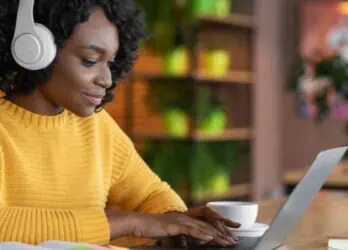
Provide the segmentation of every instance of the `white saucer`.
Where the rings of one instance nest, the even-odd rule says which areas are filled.
[[[230,230],[234,233],[232,234],[238,237],[261,237],[266,231],[269,227],[269,225],[267,224],[260,223],[256,223],[250,228],[246,229],[230,228]]]

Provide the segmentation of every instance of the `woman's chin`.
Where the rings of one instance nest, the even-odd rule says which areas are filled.
[[[88,117],[94,114],[95,112],[95,108],[93,107],[94,108],[90,107],[92,108],[87,108],[75,110],[69,110],[77,116],[82,117],[80,118]]]

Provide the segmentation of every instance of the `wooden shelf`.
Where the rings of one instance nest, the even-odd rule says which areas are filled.
[[[237,198],[247,197],[250,195],[251,191],[251,185],[247,183],[243,184],[240,184],[232,185],[226,192],[222,193],[206,192],[198,196],[195,196],[193,199],[195,203],[201,203],[209,201],[220,200],[225,200]]]
[[[252,82],[252,75],[250,72],[246,71],[231,71],[224,77],[218,77],[210,76],[203,71],[205,70],[200,70],[199,72],[194,75],[194,79],[198,81],[205,82],[217,83],[226,84],[251,84]]]
[[[145,78],[151,81],[156,82],[176,81],[187,82],[192,81],[196,81],[207,84],[251,84],[252,82],[252,74],[247,71],[230,71],[226,76],[222,77],[217,77],[211,76],[204,72],[204,70],[199,70],[197,73],[186,75],[179,76],[171,75],[144,73],[139,72],[135,73],[135,77]]]
[[[341,188],[348,189],[348,171],[338,171],[340,172],[335,172],[331,174],[324,186],[324,187],[337,188]],[[307,170],[293,170],[285,173],[284,180],[285,185],[289,186],[293,186],[297,185],[305,174]]]
[[[255,25],[254,18],[250,16],[246,15],[234,14],[232,14],[226,17],[218,17],[206,15],[200,17],[199,20],[199,25],[201,28],[209,26],[214,26],[214,27],[218,26],[225,27],[237,28],[250,29],[254,29]]]
[[[140,138],[146,138],[154,140],[183,140],[200,141],[204,142],[205,141],[232,141],[234,140],[239,141],[250,140],[252,137],[252,131],[249,129],[239,128],[237,129],[228,129],[223,133],[220,135],[209,135],[203,132],[199,131],[193,136],[192,137],[186,136],[188,137],[173,136],[167,135],[160,132],[148,133],[137,133],[136,132],[135,137]]]

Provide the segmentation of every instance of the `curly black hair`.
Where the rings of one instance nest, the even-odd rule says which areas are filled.
[[[102,7],[108,19],[118,27],[119,35],[120,47],[114,61],[110,66],[113,82],[112,86],[108,90],[105,98],[102,103],[97,109],[98,110],[106,104],[114,99],[112,90],[116,87],[116,83],[126,75],[131,70],[133,63],[137,57],[137,51],[140,45],[141,40],[146,36],[145,31],[145,20],[143,10],[137,6],[132,0],[36,0],[34,10],[34,16],[35,22],[45,25],[53,33],[58,50],[64,47],[66,41],[72,34],[76,25],[80,23],[88,20],[92,8],[96,6]],[[42,84],[50,78],[55,60],[47,68],[35,71],[30,71],[23,68],[15,62],[11,52],[11,44],[14,33],[19,0],[0,0],[0,89],[8,96],[16,94],[29,94],[33,92],[39,84]]]

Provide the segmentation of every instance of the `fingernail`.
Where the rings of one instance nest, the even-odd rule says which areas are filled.
[[[236,239],[235,239],[232,237],[228,237],[228,241],[233,244],[237,242]]]
[[[205,235],[204,238],[204,240],[210,241],[214,239],[214,237],[210,235]]]
[[[228,240],[229,241],[224,241],[225,243],[223,244],[227,247],[235,244],[234,240],[233,242],[232,242]]]

